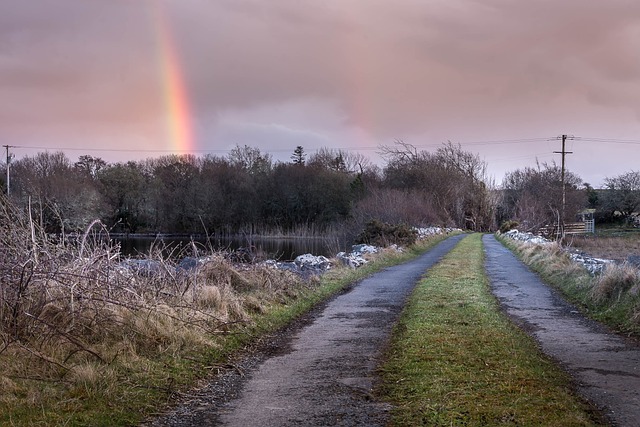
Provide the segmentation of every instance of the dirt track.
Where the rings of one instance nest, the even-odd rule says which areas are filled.
[[[370,394],[375,380],[374,371],[381,353],[390,335],[391,330],[408,296],[423,273],[442,258],[464,235],[451,237],[420,257],[408,263],[389,268],[360,282],[348,292],[333,299],[313,318],[311,323],[287,337],[278,337],[280,353],[257,364],[258,368],[247,370],[246,380],[231,372],[191,399],[191,403],[153,422],[153,426],[209,426],[216,425],[248,427],[253,426],[381,426],[385,424],[388,407],[373,400]],[[219,395],[220,387],[226,396],[238,394],[238,398],[221,404],[214,397]]]
[[[358,283],[352,289],[330,301],[286,331],[270,338],[253,357],[246,358],[206,387],[188,397],[179,408],[146,424],[154,426],[384,426],[389,408],[373,399],[370,392],[375,382],[374,370],[395,321],[407,297],[422,274],[441,259],[463,236],[456,236],[445,241],[423,256],[406,264],[390,268]],[[555,359],[575,378],[578,391],[602,410],[613,424],[620,426],[640,426],[640,347],[611,333],[598,324],[586,320],[571,306],[545,285],[492,236],[488,235],[483,238],[486,254],[486,267],[493,290],[508,315],[539,342],[543,351]]]
[[[559,297],[557,293],[542,283],[538,277],[527,269],[517,258],[491,235],[485,235],[483,239],[486,253],[486,269],[492,285],[492,290],[509,316],[538,341],[543,351],[559,362],[575,379],[578,391],[603,411],[615,425],[635,427],[640,426],[640,348],[637,344],[612,333],[598,323],[587,320],[572,306]]]

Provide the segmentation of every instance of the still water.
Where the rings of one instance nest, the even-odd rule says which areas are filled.
[[[337,242],[330,243],[326,240],[321,238],[238,238],[214,239],[183,237],[130,236],[126,237],[112,238],[113,242],[120,243],[122,255],[132,257],[143,257],[151,251],[161,250],[165,256],[178,258],[188,255],[193,255],[193,246],[202,254],[217,250],[235,250],[241,248],[250,248],[252,253],[257,254],[260,258],[284,261],[293,260],[296,256],[307,253],[330,257],[343,250]]]

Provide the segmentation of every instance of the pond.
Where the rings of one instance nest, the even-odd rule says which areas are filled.
[[[130,257],[143,257],[153,250],[161,250],[166,257],[181,257],[193,252],[192,248],[194,244],[198,250],[203,253],[219,250],[235,250],[241,248],[250,248],[252,252],[261,258],[285,261],[293,260],[296,256],[307,253],[315,255],[334,256],[337,252],[345,250],[344,245],[321,238],[271,238],[263,237],[215,238],[209,239],[205,237],[145,236],[130,236],[123,237],[112,237],[113,241],[120,244],[122,255]]]

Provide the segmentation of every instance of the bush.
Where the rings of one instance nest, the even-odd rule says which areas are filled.
[[[361,234],[357,238],[356,243],[362,243],[384,247],[394,244],[404,246],[408,246],[415,243],[418,235],[417,231],[408,225],[404,224],[391,225],[375,219],[368,222]]]
[[[518,221],[512,220],[505,220],[501,225],[499,230],[501,233],[505,233],[513,229],[515,229],[520,225]]]

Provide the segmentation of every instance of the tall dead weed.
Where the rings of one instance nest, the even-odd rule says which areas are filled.
[[[0,200],[0,364],[3,368],[0,377],[0,405],[15,401],[17,396],[32,393],[26,383],[56,384],[56,387],[45,387],[29,400],[37,408],[47,399],[58,400],[72,392],[87,394],[108,391],[124,372],[136,370],[131,366],[159,358],[188,356],[196,351],[217,346],[216,338],[251,322],[253,313],[267,311],[271,305],[288,302],[314,283],[304,281],[294,274],[259,265],[238,266],[216,253],[199,259],[199,268],[186,271],[176,267],[176,263],[155,252],[142,268],[131,268],[142,264],[123,261],[117,247],[112,246],[101,223],[95,222],[77,239],[48,236],[27,212],[20,212],[5,200]]]

